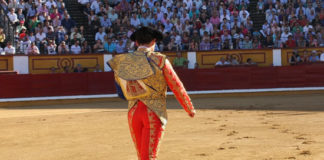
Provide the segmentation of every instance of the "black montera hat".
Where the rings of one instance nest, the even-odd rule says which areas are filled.
[[[130,37],[132,41],[136,41],[141,44],[145,44],[149,43],[153,40],[156,39],[156,41],[161,41],[163,39],[163,35],[160,31],[147,27],[142,27],[138,29],[137,29]]]

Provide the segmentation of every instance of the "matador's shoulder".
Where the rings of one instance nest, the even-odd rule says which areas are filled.
[[[121,54],[119,55],[114,56],[110,61],[109,59],[108,63],[109,65],[112,70],[117,70],[119,69],[119,65],[121,62],[122,61],[127,58],[124,56],[127,54]]]
[[[159,68],[163,68],[165,64],[166,57],[167,56],[158,52],[149,52],[148,54],[148,58],[150,58]]]

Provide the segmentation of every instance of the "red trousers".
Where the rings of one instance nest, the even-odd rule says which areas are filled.
[[[128,119],[131,135],[136,147],[137,151],[138,159],[141,160],[152,160],[156,159],[157,154],[158,150],[158,146],[163,133],[164,129],[160,120],[158,116],[146,106],[143,102],[139,101],[138,101],[136,105],[131,108],[128,113]]]

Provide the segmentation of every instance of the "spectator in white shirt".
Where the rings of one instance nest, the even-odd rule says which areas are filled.
[[[130,22],[132,26],[136,27],[136,28],[141,24],[139,18],[138,19],[136,14],[133,14],[133,15]]]
[[[75,44],[71,46],[71,53],[74,54],[80,54],[81,52],[81,48],[79,44],[79,41],[75,41]]]
[[[284,30],[286,31],[282,33],[281,36],[281,42],[284,43],[287,41],[289,36],[292,35],[289,31],[288,33],[288,30]]]
[[[239,16],[242,17],[243,17],[243,13],[246,13],[247,18],[249,16],[249,12],[247,10],[246,11],[244,6],[243,6],[241,11],[239,12]]]
[[[18,23],[19,19],[18,21],[18,17],[16,13],[15,14],[15,9],[13,8],[11,8],[9,13],[7,14],[9,18],[12,23]]]
[[[91,4],[91,10],[94,10],[97,15],[100,11],[100,4],[101,4],[100,0],[94,0]]]
[[[100,42],[104,42],[104,37],[107,35],[105,34],[107,33],[103,32],[103,28],[99,28],[99,30],[96,34],[95,37],[95,41],[100,40],[102,41]]]
[[[100,21],[101,25],[101,27],[108,28],[109,28],[112,24],[110,20],[107,15],[103,15],[105,16],[101,17]]]
[[[183,0],[183,3],[185,3],[187,7],[186,10],[187,8],[187,10],[192,8],[192,0]]]
[[[166,13],[168,13],[167,9],[166,2],[162,2],[161,11],[161,12]]]
[[[9,41],[8,40],[7,45],[4,49],[5,54],[7,55],[11,55],[16,53],[16,51],[14,47],[13,47],[11,42]]]
[[[226,13],[228,12],[223,12],[223,13],[220,17],[220,22],[223,22],[224,18],[228,20],[226,21],[230,21],[230,16]]]
[[[308,30],[311,28],[313,28],[313,26],[307,22],[306,23],[306,24],[303,28],[303,32],[306,33],[308,33]]]
[[[44,44],[46,40],[46,34],[44,33],[42,27],[36,35],[36,44],[39,49],[40,47],[40,46]]]
[[[34,42],[29,45],[31,46],[28,46],[25,52],[26,55],[36,55],[40,54],[38,47],[36,46]]]
[[[320,61],[323,62],[324,62],[324,51],[320,56]]]
[[[28,38],[31,42],[35,42],[36,40],[36,38],[33,32],[30,32]]]
[[[56,2],[52,0],[48,0],[46,3],[47,8],[50,9],[53,7],[56,7],[57,5],[57,3]]]
[[[116,11],[113,9],[111,11],[111,14],[108,14],[108,18],[109,18],[111,22],[115,22],[118,18],[118,14],[114,12]]]
[[[48,47],[47,45],[47,50],[49,55],[53,55],[57,54],[56,49],[57,46],[56,45],[54,42],[55,41],[50,40],[49,43]]]

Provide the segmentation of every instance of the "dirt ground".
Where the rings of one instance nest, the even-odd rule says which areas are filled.
[[[301,95],[254,96],[194,98],[193,102],[198,110],[195,118],[190,118],[172,97],[168,102],[168,113],[169,119],[159,153],[159,160],[324,160],[324,94],[307,94]],[[20,107],[0,108],[0,160],[136,160],[136,152],[130,136],[127,121],[126,102],[118,101],[108,102],[99,102],[76,104]]]

